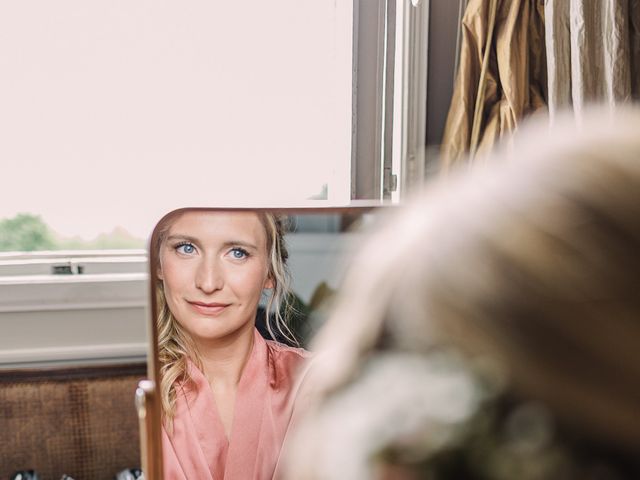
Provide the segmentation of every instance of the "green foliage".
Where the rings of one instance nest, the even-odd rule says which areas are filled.
[[[52,233],[40,216],[26,213],[21,213],[12,218],[0,220],[0,251],[22,251],[49,250],[55,248],[55,243]]]
[[[111,233],[102,233],[92,240],[85,240],[78,237],[59,239],[57,243],[57,249],[70,250],[79,250],[126,249],[140,249],[145,248],[145,241],[134,237],[121,227],[116,227]]]
[[[92,240],[85,240],[79,237],[67,238],[62,238],[55,234],[39,215],[21,213],[14,217],[0,220],[0,251],[31,251],[54,250],[92,250],[145,248],[145,241],[134,237],[125,230],[117,226],[112,232],[101,234]]]

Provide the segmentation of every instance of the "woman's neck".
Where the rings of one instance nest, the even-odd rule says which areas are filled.
[[[241,378],[243,370],[249,359],[253,348],[254,338],[254,327],[251,323],[246,327],[227,338],[216,340],[216,342],[198,342],[198,350],[204,373],[212,388],[235,389]]]

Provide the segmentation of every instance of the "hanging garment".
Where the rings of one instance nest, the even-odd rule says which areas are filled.
[[[547,0],[545,4],[546,36],[546,45],[548,64],[548,100],[551,120],[559,110],[571,107],[580,119],[584,106],[590,103],[603,103],[612,107],[630,101],[638,92],[639,80],[637,67],[640,60],[640,47],[638,43],[640,24],[639,0],[608,0],[604,1],[582,0]]]
[[[227,439],[222,422],[218,414],[212,390],[205,376],[193,363],[189,363],[189,372],[193,382],[181,385],[177,396],[173,430],[169,432],[163,428],[163,447],[164,479],[169,480],[243,480],[248,479],[261,480],[273,478],[284,440],[291,425],[299,389],[304,376],[304,367],[310,354],[302,349],[289,347],[272,341],[265,341],[256,330],[252,352],[242,373],[237,392],[234,416],[229,439]]]
[[[469,0],[462,22],[462,39],[459,64],[453,96],[442,141],[442,165],[445,170],[469,156],[473,158],[488,151],[501,137],[514,131],[523,117],[541,109],[546,110],[546,67],[544,37],[544,0]]]

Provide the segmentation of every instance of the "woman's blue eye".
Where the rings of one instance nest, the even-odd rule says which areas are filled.
[[[176,245],[176,250],[180,253],[187,254],[189,255],[195,252],[195,246],[189,243],[184,243],[177,246]]]
[[[241,248],[233,248],[230,252],[233,258],[236,259],[243,259],[247,257],[249,253],[245,250]]]

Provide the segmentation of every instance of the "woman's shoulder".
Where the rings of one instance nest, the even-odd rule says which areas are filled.
[[[294,358],[298,358],[302,361],[312,358],[313,354],[309,351],[303,348],[290,346],[280,342],[272,340],[265,340],[268,348],[272,353],[273,355]]]
[[[283,386],[282,382],[293,382],[290,386],[298,384],[301,379],[306,376],[306,371],[312,357],[312,353],[302,348],[294,347],[272,340],[266,340],[271,374],[271,380],[273,385]]]

